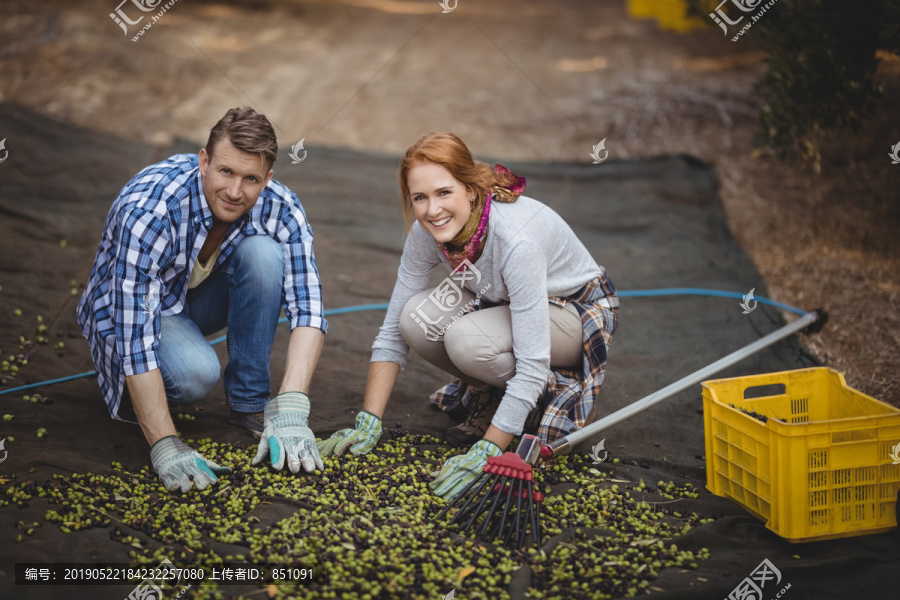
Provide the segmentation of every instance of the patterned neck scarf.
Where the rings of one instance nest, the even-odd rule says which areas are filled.
[[[524,192],[526,183],[525,178],[519,177],[498,163],[493,171],[514,183],[506,186],[496,185],[487,190],[483,203],[479,203],[473,210],[465,226],[457,237],[446,243],[437,243],[455,271],[465,260],[472,261],[486,235],[491,205],[492,200],[508,203],[514,202]]]

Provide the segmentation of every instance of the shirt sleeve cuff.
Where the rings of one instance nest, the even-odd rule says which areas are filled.
[[[514,435],[520,435],[523,430],[525,422],[531,409],[520,400],[506,396],[501,402],[492,420],[492,424],[503,432]]]
[[[290,329],[292,330],[298,327],[309,327],[321,330],[323,333],[327,333],[327,328],[328,324],[326,319],[322,316],[305,313],[290,318]]]
[[[375,348],[372,353],[371,362],[392,362],[398,364],[401,368],[405,366],[406,360],[406,354],[382,348]]]
[[[123,371],[126,376],[138,375],[152,371],[159,368],[155,354],[144,353],[127,357],[123,360]]]

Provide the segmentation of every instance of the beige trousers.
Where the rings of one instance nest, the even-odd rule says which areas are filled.
[[[462,289],[462,299],[450,310],[429,299],[432,290],[425,290],[415,296],[407,303],[401,316],[399,326],[401,334],[409,347],[430,363],[480,389],[490,386],[505,389],[507,381],[514,376],[516,363],[513,348],[511,314],[508,304],[486,308],[460,316],[463,306],[475,300],[474,294]],[[577,310],[571,304],[561,307],[551,304],[549,308],[550,324],[550,365],[556,367],[581,366],[583,357],[582,322]]]

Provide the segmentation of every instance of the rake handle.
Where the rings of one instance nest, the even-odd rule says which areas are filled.
[[[541,447],[541,455],[548,459],[557,455],[568,454],[576,444],[698,383],[718,372],[818,321],[824,314],[817,311],[812,311],[805,314],[795,321],[776,330],[754,342],[683,378],[583,428]]]

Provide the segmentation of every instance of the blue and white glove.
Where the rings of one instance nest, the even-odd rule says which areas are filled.
[[[261,437],[257,453],[252,462],[253,466],[260,463],[268,452],[273,467],[278,470],[282,469],[286,461],[292,473],[299,472],[301,465],[308,472],[325,468],[316,446],[315,436],[308,426],[308,417],[310,406],[308,396],[301,392],[286,392],[277,396],[266,405],[264,412],[264,430]]]
[[[158,440],[151,448],[151,464],[167,490],[173,492],[179,489],[183,492],[188,492],[193,484],[199,490],[203,490],[210,484],[218,480],[217,475],[232,473],[230,468],[221,466],[207,459],[181,441],[177,436],[171,435]]]
[[[361,455],[370,452],[376,445],[382,434],[382,419],[367,411],[361,411],[355,418],[355,428],[344,429],[336,432],[328,439],[316,443],[322,456],[341,456],[348,448],[353,455]]]
[[[483,439],[474,444],[466,454],[448,459],[439,472],[431,474],[436,477],[429,485],[436,495],[443,497],[449,500],[454,498],[464,491],[469,484],[481,475],[489,457],[494,456],[501,456],[503,452],[496,443]]]

